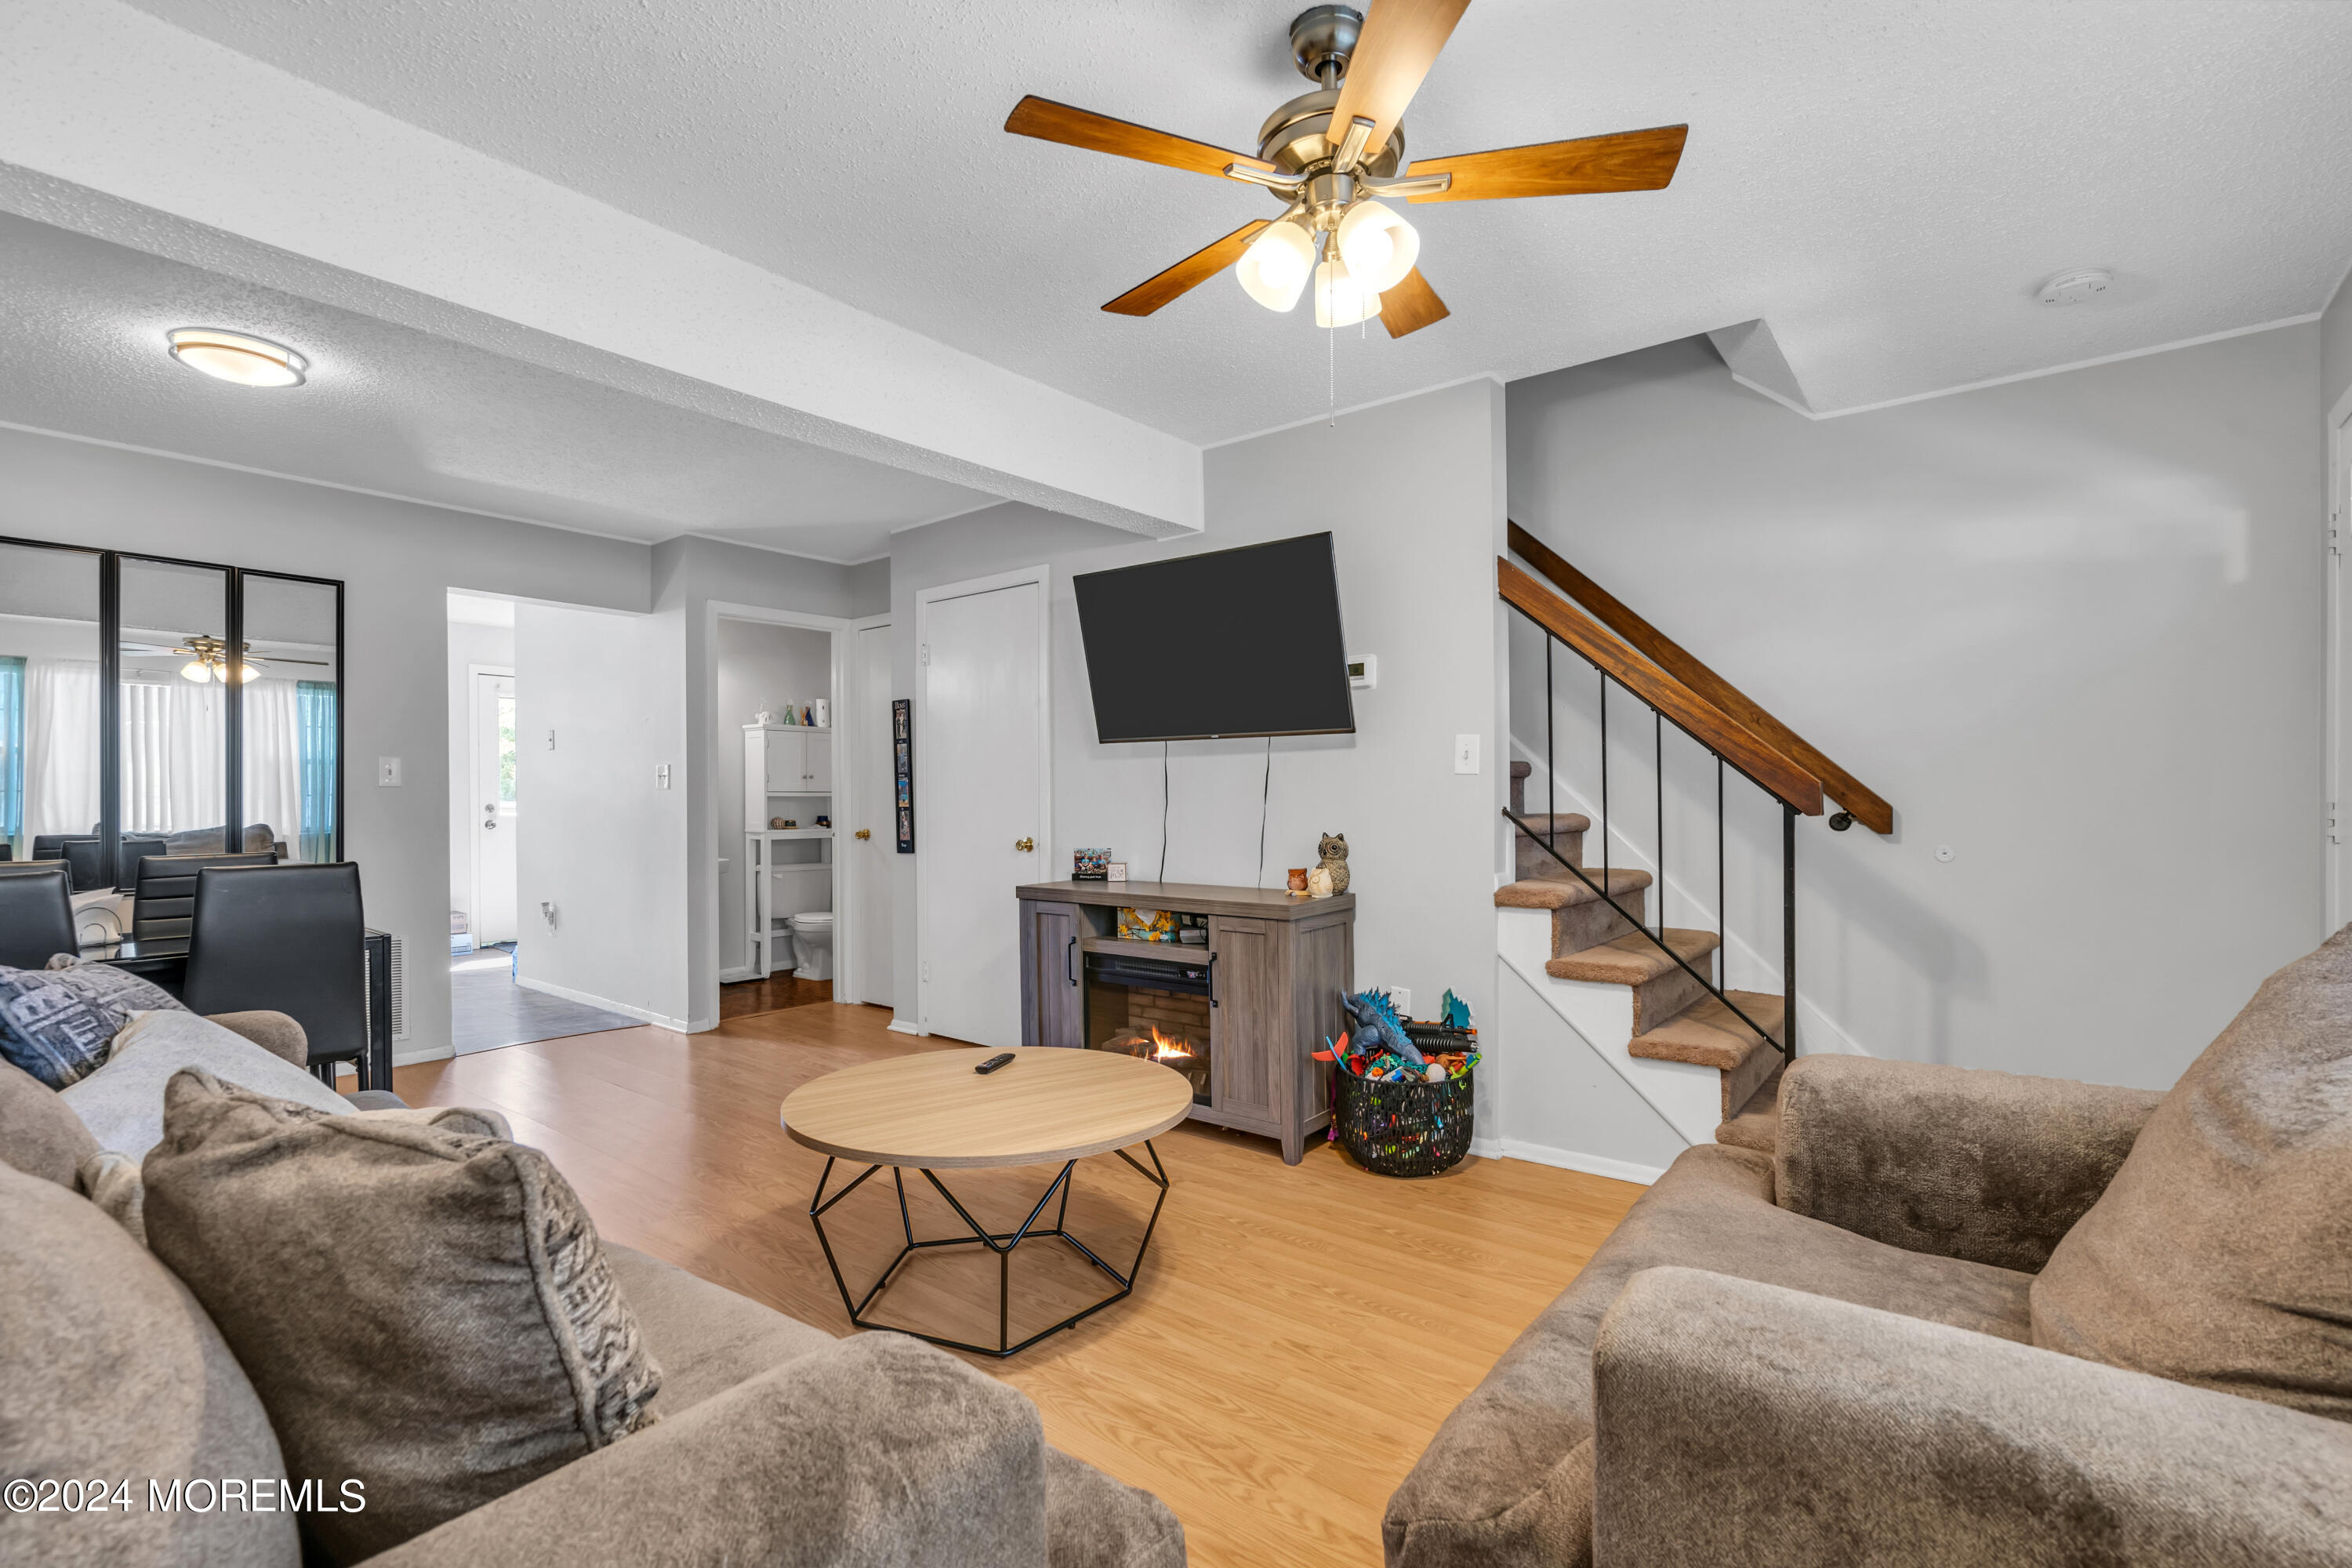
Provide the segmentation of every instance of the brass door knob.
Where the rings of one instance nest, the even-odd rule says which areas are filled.
[[[1015,849],[1022,852],[1034,852],[1034,838],[1025,837],[1016,841]]]
[[[869,829],[857,829],[853,836],[859,840],[868,840],[872,837]]]

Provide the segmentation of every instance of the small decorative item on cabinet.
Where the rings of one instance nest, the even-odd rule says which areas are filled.
[[[1294,894],[1306,894],[1308,887],[1308,868],[1294,868],[1287,871],[1287,889]]]
[[[775,819],[777,826],[782,830],[793,830],[797,828],[798,825],[796,819],[787,818]]]
[[[774,816],[770,819],[769,826],[772,830],[782,830],[793,826],[788,820],[781,816]]]
[[[1079,881],[1107,881],[1110,850],[1107,848],[1078,848],[1073,850],[1073,864],[1072,879]]]
[[[829,701],[825,700],[817,700],[812,704],[814,726],[821,729],[829,727]]]
[[[1110,861],[1107,868],[1107,881],[1124,882],[1128,880],[1128,862]]]
[[[1309,898],[1319,899],[1332,897],[1334,890],[1332,875],[1327,868],[1319,865],[1308,871],[1307,880],[1307,891]]]
[[[832,825],[829,816],[820,815],[814,819],[814,826],[818,828],[830,828]]]
[[[804,705],[801,711],[801,722],[804,727],[815,727],[815,721],[813,709]]]
[[[793,704],[787,703],[782,710],[780,721],[784,726],[797,726],[798,722],[796,710]]]
[[[1121,907],[1118,913],[1119,940],[1131,942],[1171,942],[1176,941],[1176,921],[1172,912],[1162,910]]]
[[[1343,835],[1324,835],[1319,843],[1320,867],[1329,874],[1332,893],[1340,893],[1349,890],[1350,879],[1349,868],[1348,864],[1349,847]]]
[[[754,723],[763,727],[772,727],[779,725],[783,721],[780,714],[774,710],[763,709],[755,713]]]

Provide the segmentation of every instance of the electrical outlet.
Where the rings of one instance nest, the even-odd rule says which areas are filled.
[[[656,789],[665,791],[671,789],[671,764],[666,763],[657,765],[656,772]]]
[[[1454,743],[1454,771],[1458,774],[1477,774],[1480,771],[1480,735],[1473,734],[1457,734]]]
[[[552,729],[549,729],[546,732],[546,749],[551,750],[556,749],[556,731]]]
[[[1366,655],[1347,661],[1347,671],[1351,688],[1361,689],[1376,689],[1378,683],[1377,656]]]
[[[1412,993],[1409,987],[1389,987],[1389,994],[1400,1016],[1410,1016]]]
[[[377,780],[379,786],[396,787],[402,785],[402,763],[399,757],[378,757]]]

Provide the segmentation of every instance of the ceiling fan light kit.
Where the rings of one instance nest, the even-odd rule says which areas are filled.
[[[1373,0],[1363,13],[1338,4],[1317,5],[1295,17],[1288,31],[1293,62],[1317,88],[1278,107],[1262,125],[1255,157],[1031,96],[1017,104],[1004,125],[1013,133],[1263,186],[1286,204],[1279,220],[1248,224],[1103,306],[1108,312],[1149,316],[1231,265],[1250,299],[1275,311],[1289,311],[1312,277],[1318,327],[1347,326],[1378,316],[1394,338],[1443,320],[1450,312],[1417,269],[1422,237],[1381,201],[1456,201],[1664,189],[1673,179],[1688,130],[1683,124],[1405,163],[1402,115],[1467,7],[1468,0]]]

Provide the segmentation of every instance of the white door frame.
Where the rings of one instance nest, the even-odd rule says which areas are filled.
[[[874,789],[878,782],[862,776],[862,758],[846,758],[845,743],[837,737],[835,745],[836,895],[845,912],[835,915],[835,998],[861,999],[865,991],[862,970],[868,958],[856,936],[845,949],[841,932],[850,909],[861,909],[869,890],[862,875],[854,879],[846,874],[852,864],[863,868],[870,857],[858,857],[845,850],[842,835],[855,830],[844,826],[851,810],[862,810],[863,796],[849,792]],[[893,615],[885,612],[849,620],[838,640],[844,670],[856,670],[858,633],[892,626]],[[875,710],[868,699],[876,695],[843,687],[834,700],[836,730],[845,713],[856,706],[869,714]],[[853,901],[845,892],[853,880],[858,885]],[[875,828],[878,833],[894,827],[894,819]],[[887,690],[878,695],[888,701]]]
[[[707,756],[702,759],[702,794],[706,817],[713,826],[710,871],[711,904],[719,903],[718,847],[734,842],[739,856],[743,826],[739,820],[719,821],[718,770],[710,764],[716,753],[719,731],[717,710],[717,625],[722,619],[817,630],[828,633],[828,700],[832,707],[834,759],[835,878],[835,983],[836,998],[843,994],[839,977],[856,958],[854,931],[856,891],[843,872],[840,843],[841,803],[845,788],[856,786],[856,761],[844,755],[854,744],[856,723],[844,699],[849,665],[854,658],[854,639],[848,635],[857,622],[847,618],[713,601],[707,603],[703,628],[704,668],[700,699],[707,718]],[[729,972],[713,952],[713,973],[722,976]],[[719,910],[717,919],[740,918]],[[724,931],[722,924],[714,926],[714,935]],[[747,878],[755,870],[746,865]]]
[[[928,882],[922,764],[928,723],[929,622],[933,603],[1033,584],[1038,587],[1039,796],[1037,820],[1039,881],[1053,879],[1046,869],[1052,863],[1053,710],[1051,697],[1051,567],[1041,564],[918,590],[914,595],[916,653],[912,740],[915,762],[916,909],[914,912],[918,1034],[929,1034],[926,921]]]
[[[511,666],[468,663],[467,668],[467,739],[465,762],[467,795],[468,800],[469,840],[468,889],[469,897],[468,923],[470,932],[483,907],[481,879],[483,830],[480,811],[470,804],[480,780],[479,759],[476,753],[480,741],[482,718],[479,697],[479,677],[514,679],[517,670]]]
[[[2343,552],[2352,542],[2352,438],[2346,427],[2352,420],[2352,389],[2336,401],[2329,416],[2326,514],[2323,520],[2324,668],[2322,683],[2324,753],[2322,850],[2325,861],[2325,937],[2345,924],[2347,898],[2343,840],[2352,837],[2352,822],[2346,821],[2342,748],[2345,744],[2343,658],[2345,648]]]

